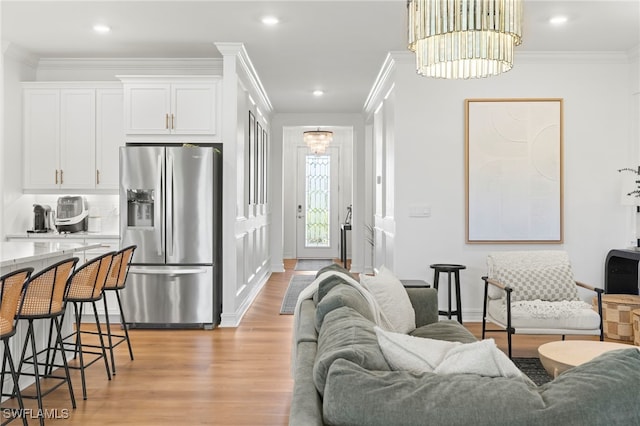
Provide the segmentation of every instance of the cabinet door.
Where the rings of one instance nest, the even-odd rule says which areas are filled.
[[[216,114],[217,84],[195,83],[172,83],[171,104],[171,121],[170,126],[173,134],[198,134],[211,135],[216,134],[217,126]]]
[[[60,187],[64,189],[79,189],[94,188],[95,178],[95,89],[62,89],[60,93],[61,106],[60,137]]]
[[[125,104],[125,128],[127,134],[170,134],[170,84],[132,84],[126,86],[124,94]]]
[[[28,189],[50,189],[58,187],[59,177],[59,170],[58,166],[60,135],[60,94],[58,89],[26,89],[24,94],[23,134],[24,142],[24,167],[23,186]]]
[[[98,89],[96,95],[97,104],[96,113],[96,166],[95,187],[99,189],[118,189],[119,181],[119,147],[124,146],[123,107],[123,89]]]

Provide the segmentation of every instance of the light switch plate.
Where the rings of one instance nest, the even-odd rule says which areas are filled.
[[[409,216],[412,217],[430,217],[431,215],[431,207],[430,205],[422,204],[413,204],[409,206]]]

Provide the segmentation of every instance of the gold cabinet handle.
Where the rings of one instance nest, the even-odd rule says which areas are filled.
[[[169,122],[168,124],[169,119],[169,115],[167,112],[165,115],[165,129],[169,129]]]
[[[175,125],[174,120],[175,122],[175,118],[174,114],[171,114],[171,129],[175,129]]]
[[[56,168],[55,173],[55,183],[57,186],[58,182],[58,171]]]
[[[63,170],[60,170],[60,184],[63,184]]]
[[[100,185],[100,174],[99,170],[96,170],[96,184]]]

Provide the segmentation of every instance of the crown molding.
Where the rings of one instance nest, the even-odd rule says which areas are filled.
[[[39,62],[38,57],[34,55],[25,49],[19,46],[7,41],[2,41],[2,52],[5,57],[11,58],[32,68],[37,68]]]
[[[255,94],[259,98],[255,100],[262,105],[265,115],[270,115],[273,111],[273,107],[270,100],[247,52],[243,43],[233,42],[218,42],[213,43],[223,56],[234,56],[242,73],[237,72],[238,76],[247,82],[241,81],[242,85],[251,87],[253,89],[248,92]]]
[[[204,74],[218,75],[222,74],[222,58],[41,58],[38,62],[38,70],[54,70],[58,71],[63,70],[103,70],[108,69],[117,70],[123,74],[130,72],[138,74],[141,72],[147,71],[154,74],[159,72],[166,73],[189,74],[196,72]]]

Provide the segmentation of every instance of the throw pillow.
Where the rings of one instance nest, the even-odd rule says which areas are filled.
[[[387,362],[393,370],[408,371],[413,373],[432,372],[441,363],[443,358],[448,351],[455,346],[462,344],[458,342],[449,342],[441,340],[417,337],[404,334],[385,331],[379,327],[374,328],[378,341],[378,343]]]
[[[579,300],[576,285],[570,265],[558,265],[541,268],[501,269],[496,270],[496,279],[502,283],[514,289],[511,298],[512,302],[523,300],[535,300],[537,299],[546,301]]]
[[[522,373],[506,354],[498,349],[493,339],[487,339],[471,343],[449,342],[435,339],[423,338],[385,331],[378,327],[374,328],[383,355],[392,370],[407,371],[417,374],[427,372],[432,372],[438,374],[475,374],[490,377],[522,377]]]
[[[477,342],[460,345],[450,349],[446,354],[443,360],[433,371],[438,374],[456,374],[460,373],[469,374],[475,374],[488,377],[521,377],[522,373],[518,368],[508,357],[508,356],[498,349],[493,339],[486,339]]]
[[[382,312],[393,326],[395,331],[401,333],[408,333],[412,331],[416,328],[415,317],[415,312],[412,305],[406,290],[400,281],[387,269],[383,265],[377,275],[374,276],[360,275],[360,282],[374,297]]]

